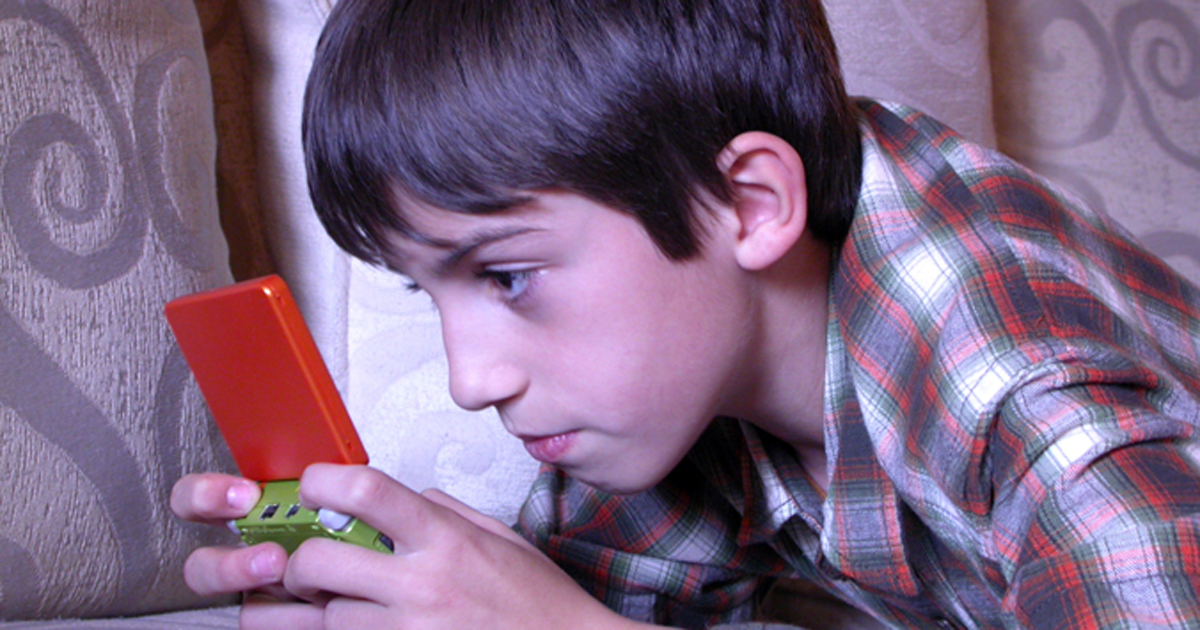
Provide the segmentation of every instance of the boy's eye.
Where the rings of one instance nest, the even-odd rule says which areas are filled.
[[[514,302],[526,295],[539,272],[537,269],[515,269],[511,270],[499,269],[487,269],[478,274],[480,278],[489,281],[500,290],[505,301]]]

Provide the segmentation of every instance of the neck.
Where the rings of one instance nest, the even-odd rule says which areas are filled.
[[[826,460],[824,445],[824,383],[828,310],[828,284],[831,249],[807,235],[786,256],[765,272],[760,282],[761,330],[753,382],[746,390],[740,417],[790,444],[795,450],[801,464],[816,483],[823,488],[827,485]]]

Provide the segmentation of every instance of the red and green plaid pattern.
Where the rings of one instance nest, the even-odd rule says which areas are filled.
[[[681,467],[650,492],[628,497],[606,496],[550,470],[542,471],[522,515],[521,530],[610,606],[633,617],[690,627],[748,618],[769,577],[808,579],[888,622],[911,626],[1082,628],[1200,627],[1200,443],[1200,292],[1136,245],[1110,219],[1087,211],[1018,166],[908,108],[864,101],[864,183],[855,223],[832,277],[826,377],[826,431],[831,477],[827,496],[816,491],[786,445],[744,423],[722,418],[704,435]]]

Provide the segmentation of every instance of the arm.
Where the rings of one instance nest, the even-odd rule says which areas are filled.
[[[999,448],[996,454],[997,470],[1018,471],[998,487],[1012,489],[997,497],[997,522],[1018,528],[997,528],[997,548],[1011,550],[1009,586],[1002,606],[1021,627],[1069,628],[1084,627],[1140,627],[1157,624],[1179,627],[1200,624],[1200,473],[1188,448],[1195,449],[1196,402],[1176,392],[1169,412],[1162,411],[1151,381],[1090,383],[1049,390],[1010,405],[1010,419],[1001,425],[1001,443],[1024,445],[1022,449]],[[1041,418],[1037,421],[1013,422],[1014,417]]]
[[[199,549],[189,560],[184,574],[190,587],[201,592],[213,593],[266,588],[269,594],[282,595],[281,587],[300,601],[260,596],[248,598],[242,613],[243,628],[298,627],[559,628],[633,628],[641,625],[614,614],[581,589],[551,561],[498,521],[485,517],[440,492],[417,494],[371,468],[314,464],[301,479],[302,502],[356,515],[389,536],[397,546],[394,556],[319,538],[305,543],[289,559],[272,543],[237,549]],[[238,479],[209,475],[182,479],[171,499],[174,512],[189,520],[218,521],[246,513]]]
[[[1179,445],[1168,440],[1121,447],[1090,463],[1078,476],[1065,480],[1037,507],[1004,603],[1022,627],[1064,628],[1087,627],[1144,627],[1148,625],[1191,627],[1200,623],[1200,475],[1181,454]]]

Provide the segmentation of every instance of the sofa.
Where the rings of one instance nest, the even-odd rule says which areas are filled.
[[[537,467],[489,412],[466,413],[450,402],[436,314],[426,298],[406,292],[401,279],[346,258],[323,234],[307,202],[299,140],[300,101],[313,47],[330,8],[328,0],[2,0],[0,9],[0,433],[0,626],[16,628],[230,628],[238,623],[234,598],[198,598],[182,584],[181,565],[193,547],[234,542],[229,532],[178,522],[165,508],[171,484],[188,471],[234,469],[162,316],[162,305],[176,296],[277,272],[289,281],[375,465],[414,488],[439,487],[496,518],[512,521]],[[1200,284],[1200,3],[1183,0],[826,0],[851,93],[910,103],[925,109],[973,139],[998,148],[1124,223],[1145,245]],[[772,610],[798,624],[816,628],[869,627],[871,623],[797,585],[784,585]]]

